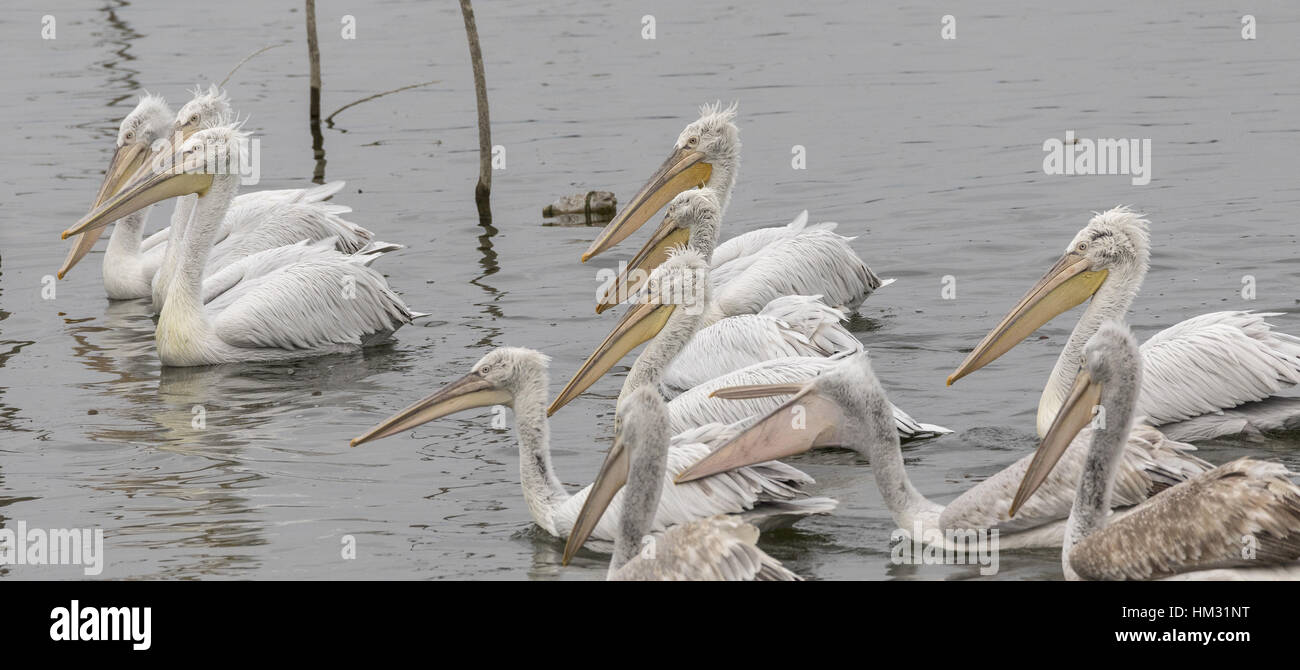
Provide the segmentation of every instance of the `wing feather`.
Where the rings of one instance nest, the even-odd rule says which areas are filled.
[[[1292,474],[1281,464],[1241,458],[1208,471],[1171,488],[1079,542],[1069,554],[1070,567],[1086,579],[1123,580],[1146,580],[1195,571],[1237,567],[1264,568],[1290,564],[1300,559],[1300,487],[1291,480]]]
[[[1242,311],[1226,311],[1205,314],[1184,321],[1156,334],[1141,346],[1145,369],[1139,409],[1155,425],[1185,420],[1267,398],[1300,382],[1300,338],[1276,331],[1264,319],[1279,314]]]

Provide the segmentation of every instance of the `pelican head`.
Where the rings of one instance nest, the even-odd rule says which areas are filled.
[[[698,251],[684,247],[675,247],[669,250],[667,259],[651,273],[644,285],[630,300],[632,304],[610,333],[588,358],[548,409],[548,417],[586,390],[633,349],[663,332],[665,337],[678,338],[682,344],[693,335],[706,308],[709,298],[707,263]],[[664,366],[669,361],[660,361]]]
[[[851,448],[866,455],[866,439],[892,440],[894,449],[898,448],[898,438],[893,419],[893,409],[871,366],[866,351],[848,357],[833,368],[822,373],[803,384],[763,384],[725,388],[714,391],[711,396],[729,399],[757,398],[795,393],[790,399],[755,422],[728,442],[677,476],[676,483],[687,482],[742,467],[803,453],[815,448],[836,446]]]
[[[619,302],[619,298],[633,294],[640,286],[649,273],[665,261],[671,248],[677,246],[687,246],[698,251],[707,260],[711,255],[720,221],[721,206],[717,190],[710,186],[686,191],[675,196],[666,209],[663,221],[652,237],[618,275],[597,304],[596,312],[601,313]]]
[[[148,163],[151,148],[154,142],[166,136],[170,126],[172,114],[164,99],[160,96],[146,94],[140,98],[137,105],[121,122],[116,140],[116,148],[91,210],[96,209],[115,193]],[[101,233],[93,232],[77,239],[57,275],[60,279],[88,253]]]
[[[248,135],[240,129],[239,124],[227,123],[217,127],[200,131],[187,140],[175,151],[152,160],[150,165],[119,191],[63,233],[63,238],[101,228],[109,223],[162,200],[192,194],[203,196],[213,189],[232,193],[237,188],[241,152]]]
[[[562,561],[565,566],[587,540],[615,496],[628,482],[630,472],[637,472],[638,485],[630,486],[623,503],[623,515],[657,509],[666,465],[667,449],[671,432],[667,409],[657,390],[644,386],[635,389],[616,411],[615,432],[613,442],[592,485],[582,508],[567,539]],[[630,538],[639,548],[641,537]]]
[[[948,385],[995,360],[1053,318],[1092,297],[1118,277],[1121,290],[1106,299],[1122,303],[1125,310],[1133,298],[1149,264],[1149,222],[1139,214],[1121,206],[1095,215],[1073,239],[1063,255],[1004,318],[971,352],[947,380]]]
[[[639,228],[676,195],[686,190],[706,185],[729,189],[735,175],[740,148],[739,131],[734,122],[737,108],[736,104],[723,108],[720,103],[701,107],[701,117],[687,126],[680,134],[670,155],[646,183],[600,233],[582,257],[583,262],[619,243]]]
[[[1084,347],[1084,364],[1065,401],[1043,438],[1028,467],[1010,509],[1012,517],[1046,479],[1074,439],[1085,426],[1093,424],[1093,443],[1109,444],[1121,450],[1127,442],[1124,438],[1131,430],[1143,363],[1137,341],[1128,327],[1117,321],[1104,322]],[[1103,454],[1099,462],[1114,462],[1116,454]],[[1095,466],[1090,453],[1088,467]]]
[[[204,91],[201,86],[194,89],[193,98],[182,107],[175,117],[172,129],[172,133],[179,133],[182,142],[189,139],[195,132],[225,124],[231,113],[231,107],[226,92],[216,85],[212,85]]]
[[[489,352],[472,367],[471,372],[381,422],[362,435],[350,441],[353,447],[410,429],[436,419],[473,408],[500,405],[514,407],[514,399],[527,388],[545,388],[547,384],[547,370],[550,358],[539,352],[527,348],[503,347]]]

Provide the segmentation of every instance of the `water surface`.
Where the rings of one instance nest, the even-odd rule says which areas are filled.
[[[1153,266],[1130,320],[1143,336],[1204,311],[1244,308],[1286,312],[1272,321],[1300,334],[1300,185],[1294,176],[1300,114],[1295,65],[1300,19],[1295,4],[1276,2],[1257,9],[1260,39],[1242,41],[1238,12],[1207,1],[1160,7],[1110,0],[1081,5],[992,2],[958,15],[958,40],[938,39],[943,4],[911,3],[901,10],[858,2],[750,3],[484,2],[477,7],[490,92],[494,143],[506,148],[506,169],[494,172],[493,226],[480,226],[472,200],[478,160],[473,88],[462,22],[456,3],[390,1],[365,9],[327,0],[318,3],[326,113],[369,94],[431,79],[438,83],[351,107],[325,132],[326,178],[349,182],[336,201],[354,207],[350,219],[407,248],[378,264],[412,307],[435,315],[370,352],[285,364],[162,371],[152,347],[153,322],[143,304],[105,300],[95,251],[45,301],[41,288],[66,254],[57,234],[85,212],[108,160],[117,124],[145,87],[181,105],[190,86],[220,79],[244,55],[271,42],[292,41],[247,63],[229,85],[230,96],[262,142],[262,189],[301,185],[313,174],[302,12],[296,3],[65,2],[0,15],[8,157],[0,174],[0,196],[8,211],[0,243],[0,522],[105,529],[108,578],[588,579],[603,576],[605,557],[589,553],[560,570],[561,543],[532,527],[520,493],[514,433],[493,427],[491,410],[468,413],[352,450],[347,439],[467,370],[496,345],[528,345],[552,355],[554,393],[615,321],[592,313],[599,269],[629,258],[645,232],[586,266],[578,261],[596,229],[542,226],[541,208],[563,194],[605,188],[627,198],[657,166],[701,102],[739,100],[744,148],[739,181],[725,225],[728,234],[787,222],[805,208],[816,221],[836,221],[876,272],[899,281],[868,300],[855,324],[895,402],[922,420],[950,426],[957,434],[906,448],[909,471],[920,491],[943,503],[1031,450],[1038,394],[1076,315],[1063,316],[993,365],[947,389],[944,377],[1058,255],[1092,211],[1130,203],[1152,218]],[[977,577],[974,568],[893,566],[889,561],[890,521],[865,462],[846,450],[794,458],[840,506],[839,512],[763,538],[763,547],[809,579],[960,579]],[[604,380],[552,419],[555,466],[573,489],[591,482],[609,442],[618,377]],[[1045,176],[1042,143],[1069,130],[1081,137],[1151,138],[1155,178],[1140,188],[1124,177]],[[1299,438],[1208,444],[1201,455],[1215,463],[1252,453],[1300,467]],[[1000,579],[1056,578],[1061,570],[1055,551],[1002,555]],[[0,570],[10,578],[78,577],[79,569],[25,567]],[[42,14],[57,17],[57,40],[38,39]],[[356,16],[357,40],[339,39],[341,15]],[[655,12],[657,40],[641,40],[641,16]],[[791,170],[792,146],[807,148],[807,170]],[[357,560],[339,556],[346,534],[357,539]],[[1257,281],[1257,300],[1241,298],[1244,275]],[[946,275],[957,281],[957,300],[941,298]],[[194,406],[206,411],[206,429],[193,428]]]

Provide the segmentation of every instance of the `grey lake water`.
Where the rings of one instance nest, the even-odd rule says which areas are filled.
[[[56,0],[0,13],[5,159],[0,181],[0,525],[104,529],[107,579],[596,579],[607,557],[590,552],[561,569],[561,543],[532,526],[520,492],[514,434],[493,426],[491,409],[453,416],[354,450],[347,440],[450,380],[496,345],[527,345],[551,355],[554,393],[615,322],[593,312],[598,270],[630,257],[648,230],[586,265],[578,258],[599,229],[543,225],[542,208],[559,196],[601,188],[627,199],[651,173],[704,101],[738,101],[744,158],[724,234],[786,223],[806,208],[814,221],[837,221],[876,273],[899,280],[870,298],[853,321],[894,401],[919,419],[952,427],[956,434],[904,447],[910,475],[923,493],[943,503],[1032,450],[1037,397],[1078,312],[1066,314],[989,367],[947,389],[944,378],[1058,256],[1092,211],[1129,203],[1152,221],[1153,265],[1130,319],[1142,337],[1206,310],[1253,309],[1284,312],[1271,320],[1280,330],[1300,334],[1300,186],[1295,165],[1300,136],[1300,5],[1279,0],[1259,3],[1017,3],[735,2],[476,2],[491,106],[493,143],[504,148],[505,168],[493,172],[493,225],[480,225],[473,201],[479,154],[473,84],[462,18],[455,2],[318,3],[324,113],[377,92],[428,81],[436,82],[348,108],[324,132],[325,178],[348,182],[334,201],[354,208],[347,218],[407,247],[377,264],[411,307],[434,315],[365,353],[281,364],[162,370],[154,351],[152,318],[143,302],[108,302],[100,278],[103,244],[48,295],[48,284],[67,251],[58,234],[86,212],[109,159],[118,123],[142,90],[163,94],[175,108],[260,46],[288,42],[249,61],[227,85],[232,101],[261,142],[261,189],[304,185],[316,169],[308,120],[308,68],[302,3],[243,0],[197,3]],[[820,451],[791,460],[818,479],[815,491],[841,500],[839,511],[763,537],[763,548],[810,579],[980,579],[973,566],[900,566],[890,563],[890,520],[865,461],[848,451]],[[555,467],[574,490],[592,481],[609,440],[622,367],[551,419]],[[1081,138],[1150,138],[1153,179],[1138,187],[1126,176],[1044,175],[1043,143],[1069,131]],[[1201,455],[1214,463],[1250,453],[1300,467],[1300,437],[1281,437],[1204,444]],[[1058,552],[1003,553],[997,579],[1059,578]],[[79,567],[8,566],[4,579],[81,578]],[[956,40],[940,39],[941,16],[955,12]],[[1258,39],[1242,40],[1241,15],[1256,16]],[[40,38],[45,14],[56,18],[56,39]],[[344,14],[355,17],[356,40],[340,36]],[[806,150],[806,170],[791,168],[795,145]],[[340,554],[345,535],[357,542],[354,561]],[[655,18],[655,40],[641,38],[646,14]],[[194,428],[195,406],[204,410],[206,427]],[[1256,296],[1242,297],[1247,275]]]

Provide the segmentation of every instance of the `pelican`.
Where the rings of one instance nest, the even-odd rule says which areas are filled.
[[[697,223],[696,217],[666,217],[665,222],[597,302],[598,314],[634,292],[639,282],[629,279],[631,273],[642,275],[662,263],[669,248],[684,243],[701,251],[713,265],[715,285],[728,288],[718,298],[725,315],[755,313],[774,298],[784,295],[822,295],[829,305],[855,311],[872,292],[884,284],[849,247],[850,239],[832,232],[834,224],[806,225],[806,214],[785,227],[767,228],[743,234],[718,247],[717,258],[710,259],[719,236],[719,221],[726,210],[736,178],[740,150],[735,105],[725,109],[720,104],[701,107],[701,117],[687,126],[680,134],[670,156],[628,204],[603,229],[581,258],[584,262],[624,240],[679,194],[698,186],[717,193],[716,216]]]
[[[389,418],[351,441],[352,446],[383,438],[445,416],[476,407],[503,405],[513,408],[520,460],[520,476],[523,494],[533,522],[554,537],[567,538],[592,490],[591,485],[571,495],[565,490],[553,468],[550,454],[549,423],[546,414],[549,358],[539,352],[525,348],[502,347],[489,352],[474,365],[470,373]],[[746,518],[766,523],[785,523],[805,515],[827,513],[837,505],[832,499],[808,497],[800,491],[814,480],[797,469],[776,461],[738,470],[688,486],[675,486],[670,477],[710,451],[711,443],[729,432],[718,424],[674,437],[668,452],[668,474],[662,476],[662,494],[651,528],[655,530],[721,514],[743,514]],[[608,499],[609,513],[587,519],[595,524],[587,529],[602,542],[615,541],[626,496],[616,495]],[[625,463],[626,452],[611,450],[607,465]]]
[[[826,356],[863,350],[862,343],[841,325],[845,312],[822,303],[821,296],[786,295],[790,286],[800,284],[787,273],[783,275],[759,273],[748,277],[768,277],[778,281],[767,282],[735,281],[720,289],[712,279],[720,270],[709,267],[709,291],[697,332],[663,372],[660,388],[669,398],[708,380],[757,362],[792,356]],[[678,194],[667,207],[663,228],[692,231],[685,247],[697,251],[706,262],[713,249],[722,202],[714,188],[703,187]],[[620,275],[610,292],[625,290],[628,285],[618,283],[634,275],[645,275],[663,262],[661,258],[647,268],[640,258]],[[758,301],[767,301],[758,309],[753,308]]]
[[[1234,420],[1213,421],[1215,413],[1250,402],[1263,400],[1300,381],[1300,339],[1274,330],[1264,319],[1278,314],[1228,310],[1196,316],[1155,334],[1141,347],[1146,373],[1137,408],[1149,423],[1176,437],[1202,439],[1243,430],[1248,422]],[[1041,437],[1055,418],[1082,364],[1084,345],[1104,321],[1123,318],[1136,296],[1149,265],[1148,220],[1122,206],[1095,215],[1074,238],[1059,261],[1035,284],[1013,310],[977,345],[948,379],[949,385],[1001,356],[1048,321],[1091,297],[1057,361],[1039,403],[1036,428]],[[1256,416],[1265,429],[1286,419],[1264,413]],[[1184,429],[1178,423],[1205,416]]]
[[[345,182],[340,181],[304,188],[260,191],[237,196],[215,240],[213,255],[225,259],[210,266],[209,271],[232,265],[256,252],[305,239],[335,239],[334,247],[347,252],[357,251],[369,244],[370,232],[337,217],[350,209],[320,202],[341,190]],[[126,300],[152,296],[158,276],[174,274],[180,244],[168,252],[167,240],[181,238],[193,207],[192,195],[178,200],[171,226],[143,240],[143,233],[151,206],[134,213],[117,222],[104,256],[102,272],[107,296],[112,300]],[[116,151],[91,211],[104,203],[148,164],[150,147],[174,130],[186,138],[202,123],[212,123],[229,107],[224,95],[214,90],[200,92],[182,110],[176,120],[160,96],[145,95],[120,124]],[[316,255],[321,247],[313,246],[305,251],[300,247],[279,258],[266,254],[226,273],[227,277],[248,275],[253,267],[265,272],[307,255]],[[104,229],[98,228],[77,237],[57,276],[61,278],[88,253]],[[204,291],[205,301],[229,287],[229,279]],[[266,224],[267,218],[288,225]]]
[[[668,418],[662,397],[645,387],[635,390],[619,411],[611,453],[619,456],[607,460],[594,483],[566,543],[563,564],[567,564],[586,540],[616,494],[622,492],[623,503],[607,578],[611,581],[802,581],[799,577],[757,547],[758,527],[733,516],[722,515],[698,519],[672,526],[657,536],[651,534],[661,497],[673,488],[665,486],[670,451]]]
[[[238,196],[228,210],[204,271],[211,274],[258,253],[290,246],[300,241],[333,239],[335,249],[346,254],[358,253],[372,243],[372,232],[341,218],[350,208],[321,201],[342,189],[344,182],[334,182],[320,187],[255,192]],[[173,142],[178,145],[189,139],[194,133],[227,123],[232,113],[227,95],[215,85],[206,90],[196,89],[193,98],[180,109],[173,123]],[[171,282],[181,261],[180,245],[174,245],[164,255],[162,263],[152,279],[150,294],[154,309],[160,311],[166,300]],[[229,274],[252,279],[254,269],[266,272],[304,260],[302,247],[264,254]],[[196,202],[196,196],[179,197],[172,222],[173,236],[183,236]],[[221,291],[206,288],[202,295],[208,300]]]
[[[1168,578],[1191,579],[1300,579],[1300,488],[1284,465],[1242,458],[1199,474],[1148,499],[1120,518],[1107,519],[1119,461],[1140,400],[1142,370],[1146,359],[1128,328],[1110,320],[1101,325],[1083,348],[1084,370],[1078,374],[1059,413],[1045,434],[1012,504],[1013,514],[1033,499],[1042,481],[1054,471],[1063,450],[1077,442],[1075,435],[1092,420],[1095,404],[1106,409],[1104,425],[1094,429],[1067,522],[1062,550],[1062,565],[1066,579],[1141,580]]]
[[[201,281],[214,238],[237,192],[239,177],[235,168],[249,136],[235,124],[199,131],[180,146],[168,162],[153,167],[67,231],[64,237],[89,231],[162,200],[192,193],[199,195],[183,241],[178,240],[182,262],[175,275],[176,290],[162,308],[155,335],[159,357],[163,365],[184,367],[225,363],[283,360],[347,352],[382,341],[416,316],[388,286],[384,277],[367,266],[366,259],[342,254],[288,265],[258,277],[219,313],[203,309]]]
[[[619,404],[638,386],[660,387],[666,371],[680,358],[689,371],[694,365],[707,370],[726,370],[718,365],[722,352],[709,349],[728,337],[726,319],[705,329],[719,329],[715,336],[706,333],[701,345],[692,350],[691,344],[710,311],[709,268],[700,251],[675,246],[667,260],[652,272],[622,319],[583,364],[548,409],[549,416],[590,387],[630,351],[646,341],[651,342],[636,359],[625,380],[619,396]],[[723,402],[709,397],[702,387],[802,381],[825,369],[829,360],[821,356],[793,356],[761,361],[735,371],[726,372],[688,390],[667,403],[674,431],[713,422],[730,424],[775,407],[779,401],[769,397],[746,403]],[[910,439],[951,432],[945,428],[918,423],[896,408],[899,434]]]
[[[942,536],[946,547],[951,547],[954,533],[997,528],[1000,548],[1060,547],[1071,498],[1087,451],[1082,440],[1072,443],[1062,458],[1062,469],[1044,482],[1042,495],[1028,502],[1021,513],[1013,518],[1008,512],[1017,487],[1033,456],[1028,455],[965,492],[945,507],[924,497],[913,485],[907,475],[888,400],[864,353],[844,359],[837,367],[805,383],[790,399],[678,477],[677,482],[688,482],[751,463],[798,454],[817,447],[837,446],[850,448],[869,459],[876,484],[898,528],[913,537],[919,528],[923,542]],[[1120,508],[1139,504],[1157,491],[1210,467],[1199,459],[1183,452],[1191,447],[1172,442],[1153,429],[1145,428],[1131,432],[1118,462],[1113,504]],[[751,398],[791,392],[787,385],[750,385],[715,391],[722,398]]]
[[[160,264],[165,233],[156,234],[145,240],[144,232],[150,208],[146,208],[117,221],[105,253],[102,270],[105,288],[109,298],[115,300],[135,298],[147,295],[148,282]],[[152,143],[166,136],[170,128],[172,113],[163,97],[146,93],[120,123],[114,154],[92,209],[99,206],[118,189],[122,182],[136,172],[145,163]],[[103,231],[100,227],[76,238],[56,276],[61,279],[91,250]]]

